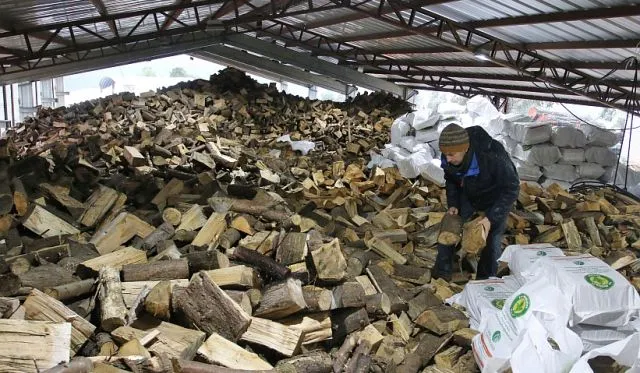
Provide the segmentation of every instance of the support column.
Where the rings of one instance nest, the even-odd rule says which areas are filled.
[[[314,100],[317,99],[318,87],[314,85],[310,85],[308,88],[308,97],[310,100]]]

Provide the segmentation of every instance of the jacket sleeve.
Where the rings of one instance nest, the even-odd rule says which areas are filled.
[[[501,192],[499,196],[490,208],[485,211],[487,217],[493,226],[500,222],[505,220],[511,210],[512,206],[517,199],[519,192],[519,178],[515,167],[509,157],[505,154],[496,157],[494,164],[494,180],[500,184],[499,189]]]
[[[460,211],[460,203],[461,189],[451,177],[445,173],[445,177],[446,185],[445,183],[448,208],[456,207]]]

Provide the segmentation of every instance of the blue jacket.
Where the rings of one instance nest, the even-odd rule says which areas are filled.
[[[482,128],[477,125],[466,129],[469,135],[470,143],[470,149],[473,153],[469,167],[464,175],[457,174],[447,167],[446,157],[442,154],[442,167],[445,171],[446,189],[448,205],[460,209],[460,197],[464,194],[476,211],[484,211],[492,226],[506,219],[514,203],[517,199],[519,191],[519,178],[515,167],[508,154],[501,143],[495,140]]]

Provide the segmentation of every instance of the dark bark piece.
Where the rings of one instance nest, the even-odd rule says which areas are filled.
[[[366,305],[366,298],[365,291],[361,284],[357,282],[353,281],[354,282],[347,282],[334,288],[333,292],[333,296],[336,304],[336,308],[363,307]]]
[[[72,273],[57,265],[53,264],[46,264],[37,267],[33,267],[30,271],[19,276],[23,287],[31,287],[43,291],[47,288],[71,283],[77,281],[77,278],[72,275]]]
[[[438,243],[445,245],[456,245],[460,242],[462,233],[462,218],[458,215],[449,214],[447,213],[442,220],[440,226],[440,232],[438,236]]]
[[[231,248],[240,240],[241,236],[240,232],[233,228],[228,228],[220,237],[218,241],[221,247],[227,250]]]
[[[270,257],[259,253],[257,251],[248,249],[241,246],[235,249],[233,253],[233,258],[254,266],[265,276],[278,280],[282,280],[289,276],[290,272],[289,268],[277,262]]]
[[[404,361],[395,368],[394,373],[416,373],[427,364],[444,345],[450,340],[451,336],[439,337],[427,333],[423,333],[416,349],[405,357]]]
[[[332,370],[332,363],[331,356],[327,353],[323,351],[314,351],[303,354],[290,358],[279,361],[276,366],[276,369],[283,372],[302,373],[330,373]]]
[[[346,336],[352,332],[353,332],[364,327],[370,323],[366,309],[362,308],[346,308],[332,311],[331,316],[333,334],[333,338],[336,343],[341,343]]]
[[[187,319],[201,330],[209,334],[214,332],[219,334],[225,338],[232,341],[237,341],[246,330],[251,322],[251,318],[221,289],[204,273],[200,272],[193,277],[189,285],[184,291],[174,292],[173,296],[174,302]]]
[[[122,277],[125,282],[136,281],[168,280],[189,278],[189,270],[188,261],[184,259],[179,259],[177,260],[156,261],[152,263],[138,264],[130,264],[122,266]]]
[[[172,224],[167,222],[165,222],[159,226],[150,234],[144,239],[142,246],[143,250],[149,252],[153,250],[160,242],[171,239],[175,232],[175,230]]]
[[[183,256],[188,261],[190,273],[193,274],[203,270],[211,270],[229,267],[229,260],[227,256],[216,250],[210,250],[208,251],[198,251],[189,253]]]

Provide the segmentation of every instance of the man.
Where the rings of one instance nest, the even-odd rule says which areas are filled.
[[[497,260],[501,253],[501,242],[509,212],[519,193],[519,178],[515,167],[504,147],[479,126],[470,127],[466,129],[456,124],[449,124],[442,132],[439,139],[439,145],[442,153],[441,164],[445,174],[448,214],[459,214],[465,222],[476,212],[483,212],[485,216],[479,223],[490,227],[486,247],[482,250],[477,268],[476,279],[484,279],[497,274]],[[452,265],[455,247],[439,244],[436,262],[435,276],[451,281]]]

